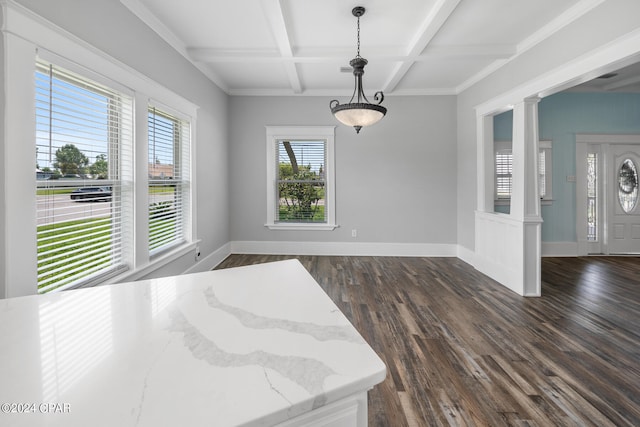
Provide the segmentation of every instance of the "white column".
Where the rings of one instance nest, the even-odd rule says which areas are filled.
[[[537,106],[539,98],[528,98],[514,106],[513,115],[513,181],[511,203],[511,215],[518,219],[535,218],[540,218],[540,208],[538,174],[538,154],[539,150],[538,127],[538,115]]]
[[[511,216],[516,220],[522,223],[522,294],[530,296],[540,296],[541,223],[538,172],[539,149],[538,126],[538,97],[526,99],[514,106],[513,115],[513,179],[511,203]]]
[[[477,136],[479,142],[477,146],[477,211],[482,212],[494,212],[494,176],[495,162],[493,142],[494,137],[493,120],[493,116],[477,116]]]

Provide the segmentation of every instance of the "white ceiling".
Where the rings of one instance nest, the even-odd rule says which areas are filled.
[[[341,71],[356,54],[356,18],[350,13],[353,6],[364,6],[367,12],[361,19],[361,55],[370,62],[365,69],[364,87],[368,96],[381,89],[386,94],[456,94],[597,6],[604,0],[353,0],[184,0],[176,3],[165,0],[120,0],[133,12],[226,92],[232,95],[349,95],[353,89],[353,77],[350,72]]]

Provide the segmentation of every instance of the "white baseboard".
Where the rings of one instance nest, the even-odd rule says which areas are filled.
[[[218,249],[189,268],[183,273],[192,273],[212,270],[231,254],[313,255],[334,256],[395,256],[418,257],[456,257],[476,268],[477,262],[475,252],[463,246],[454,244],[424,244],[402,243],[370,243],[330,242],[302,242],[280,241],[232,241],[225,244]],[[577,242],[542,242],[542,257],[570,257],[577,256]]]
[[[542,242],[541,249],[541,253],[543,257],[578,257],[578,247],[576,242]]]
[[[419,257],[458,257],[458,244],[424,244],[402,243],[362,243],[328,242],[254,241],[232,241],[231,246],[231,253],[238,254],[264,254],[285,255],[290,254],[303,255],[368,256],[396,256]]]
[[[475,252],[463,246],[459,245],[457,245],[457,257],[468,264],[475,267]]]
[[[201,272],[213,270],[213,269],[231,254],[231,243],[227,243],[221,247],[192,266],[184,272],[184,274]]]

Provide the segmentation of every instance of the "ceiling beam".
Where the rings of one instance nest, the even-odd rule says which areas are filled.
[[[411,43],[410,42],[407,57],[418,57],[430,42],[450,16],[458,5],[461,0],[439,0],[427,16]],[[384,92],[392,92],[407,73],[415,61],[409,59],[400,63],[396,68],[383,88]]]
[[[198,62],[213,63],[236,62],[240,63],[247,62],[279,62],[312,63],[333,61],[343,63],[350,52],[326,47],[298,50],[293,56],[283,57],[278,49],[230,49],[208,48],[188,48],[187,50],[191,59]],[[367,58],[382,62],[397,62],[408,61],[419,62],[441,57],[458,58],[476,58],[497,59],[508,58],[516,53],[516,45],[442,45],[427,47],[425,51],[415,56],[406,56],[396,48],[369,48]]]
[[[282,61],[282,57],[280,51],[275,49],[229,49],[207,48],[188,48],[187,50],[191,58],[195,61],[209,63],[234,62],[250,62],[273,61]]]
[[[285,60],[293,58],[293,51],[288,31],[287,22],[284,12],[281,0],[270,0],[260,2],[273,34],[281,56],[284,60],[283,65],[287,74],[289,81],[294,93],[302,93],[302,87],[296,64],[292,61]]]

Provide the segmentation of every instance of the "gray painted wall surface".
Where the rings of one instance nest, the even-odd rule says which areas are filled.
[[[5,198],[4,181],[0,185],[0,242],[3,242],[3,247],[6,241],[5,232],[6,223],[4,214],[6,209],[5,202]],[[4,121],[5,113],[5,99],[4,78],[0,78],[0,129],[5,129]],[[4,70],[4,38],[2,33],[0,33],[0,70]],[[4,137],[0,132],[0,164],[4,165],[5,158]],[[4,247],[0,249],[0,271],[6,272],[4,251],[8,249]],[[4,278],[0,278],[0,299],[6,294]],[[0,11],[0,19],[3,19],[1,9]]]
[[[610,0],[603,3],[509,63],[480,82],[458,95],[457,104],[458,126],[457,130],[458,146],[458,216],[457,220],[458,244],[471,251],[475,249],[475,212],[477,197],[477,190],[475,186],[466,185],[464,177],[475,176],[477,168],[476,125],[475,107],[561,66],[632,31],[640,29],[640,0]]]
[[[197,237],[203,240],[200,245],[203,258],[227,243],[229,239],[228,226],[229,222],[228,199],[228,96],[119,2],[115,0],[59,0],[53,1],[31,0],[16,0],[21,4],[120,61],[199,106],[196,131],[197,145],[195,149],[197,192],[195,196],[197,205]],[[193,253],[164,267],[152,276],[180,273],[195,263]]]
[[[230,104],[230,127],[231,137],[230,160],[231,241],[377,242],[410,243],[456,243],[456,216],[456,102],[453,96],[410,97],[387,97],[384,104],[390,110],[384,119],[372,127],[363,129],[360,134],[336,121],[329,112],[329,97],[232,97]],[[340,227],[333,231],[274,231],[266,228],[266,125],[336,125],[336,218]],[[351,238],[351,229],[357,229],[358,238]]]

